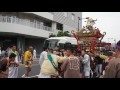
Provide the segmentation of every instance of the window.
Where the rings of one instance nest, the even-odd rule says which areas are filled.
[[[0,15],[0,22],[3,22],[3,17],[4,16]]]
[[[12,23],[16,23],[16,16],[12,16]]]
[[[3,16],[3,22],[7,22],[7,16]]]
[[[7,16],[7,22],[10,23],[11,23],[11,17],[9,16]]]
[[[76,15],[72,14],[72,20],[75,20],[75,16]]]
[[[36,20],[34,20],[33,23],[34,28],[36,28]]]
[[[64,12],[64,16],[67,17],[68,13],[66,12]]]
[[[59,30],[63,31],[63,24],[60,24],[58,22],[56,27],[58,31]]]

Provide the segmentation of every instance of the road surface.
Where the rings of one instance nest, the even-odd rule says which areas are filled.
[[[29,75],[29,77],[37,75],[40,73],[40,66],[38,60],[34,61],[33,65],[32,70]],[[21,77],[24,73],[25,69],[24,65],[20,65],[19,68],[18,74],[18,78],[23,78]]]

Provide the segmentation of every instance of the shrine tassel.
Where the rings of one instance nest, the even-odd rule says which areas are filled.
[[[73,33],[73,34],[77,41],[78,47],[77,45],[77,50],[80,51],[80,44],[78,43],[78,39],[75,33]]]
[[[92,42],[91,51],[92,53],[94,51],[96,38],[93,38]]]
[[[101,47],[101,42],[104,37],[104,36],[103,34],[99,44],[99,48]],[[100,50],[101,49],[99,49],[99,50]]]
[[[96,38],[98,38],[99,34],[99,32],[98,27],[96,33]],[[97,47],[96,50],[100,50],[100,46],[99,48],[100,44],[97,45],[98,49]]]

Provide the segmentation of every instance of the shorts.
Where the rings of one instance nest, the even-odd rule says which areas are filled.
[[[26,67],[32,67],[32,61],[26,61],[24,62],[25,66]]]

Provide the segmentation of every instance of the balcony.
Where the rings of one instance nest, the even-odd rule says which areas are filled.
[[[5,23],[9,23],[18,24],[22,25],[27,26],[38,29],[41,29],[52,32],[52,28],[47,26],[45,26],[41,23],[43,22],[36,21],[38,20],[31,21],[28,19],[22,19],[15,16],[4,16],[0,15],[0,22]]]
[[[22,34],[27,35],[40,37],[47,38],[49,37],[49,33],[53,32],[52,28],[47,26],[44,26],[43,23],[36,20],[32,20],[34,21],[27,19],[22,19],[15,16],[4,16],[0,15],[0,32],[11,33],[16,33],[16,35],[19,34],[24,35]]]

